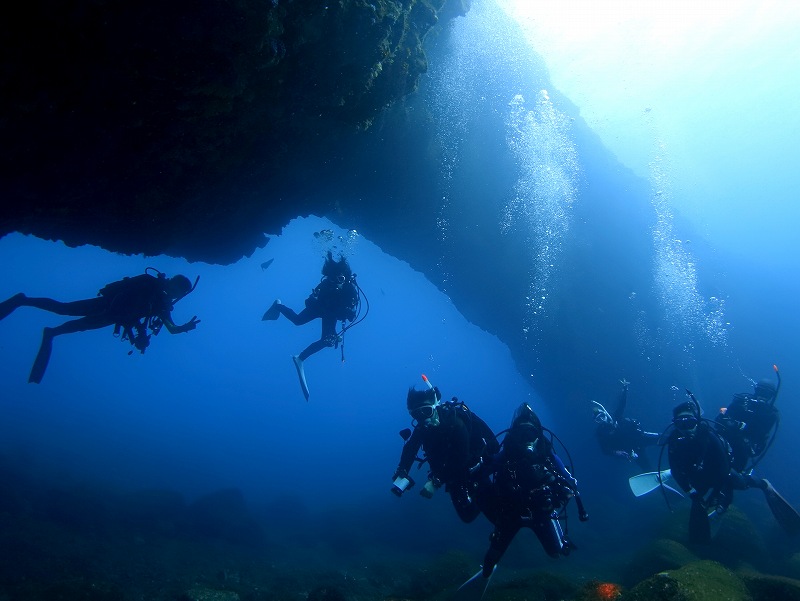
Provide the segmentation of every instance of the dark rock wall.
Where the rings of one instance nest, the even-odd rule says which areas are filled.
[[[212,262],[231,262],[263,243],[263,231],[276,231],[297,213],[324,212],[329,208],[296,195],[289,200],[274,193],[287,166],[301,160],[310,166],[326,161],[341,137],[367,129],[386,106],[414,90],[427,64],[421,40],[434,25],[445,0],[335,0],[257,0],[177,2],[59,2],[38,0],[20,5],[0,23],[0,76],[3,143],[0,147],[0,193],[3,199],[0,235],[16,230],[73,244],[91,243],[122,252],[169,253]],[[447,5],[451,17],[466,9],[462,0]]]
[[[531,283],[530,236],[502,231],[500,215],[519,174],[507,145],[501,113],[489,104],[473,117],[482,125],[463,146],[451,178],[443,181],[442,166],[447,158],[429,102],[438,92],[431,86],[413,95],[428,66],[428,55],[439,61],[447,52],[448,27],[437,27],[437,12],[451,20],[470,8],[465,0],[340,1],[292,0],[185,2],[56,2],[33,0],[1,23],[2,57],[0,111],[4,143],[0,147],[2,211],[0,234],[17,231],[76,244],[92,243],[119,252],[180,255],[192,260],[227,263],[249,254],[295,215],[320,214],[361,231],[388,252],[408,261],[448,293],[464,316],[504,340],[538,391],[568,405],[588,399],[597,378],[614,380],[624,371],[646,371],[632,317],[620,302],[651,270],[653,213],[646,184],[618,165],[581,120],[577,109],[551,91],[560,110],[574,117],[573,133],[583,169],[570,238],[558,260],[564,274],[550,295],[559,300],[534,336],[523,331]],[[531,74],[533,91],[549,86],[543,66]],[[654,307],[652,291],[644,290],[641,302]],[[442,207],[443,195],[459,201]]]

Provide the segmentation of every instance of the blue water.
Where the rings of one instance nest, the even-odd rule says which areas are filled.
[[[460,315],[449,298],[409,265],[387,254],[347,224],[314,217],[293,220],[264,247],[231,266],[208,265],[167,257],[120,256],[92,247],[74,248],[19,235],[0,238],[0,258],[5,266],[0,300],[18,292],[68,301],[93,297],[103,285],[151,266],[172,275],[201,276],[197,290],[177,304],[173,316],[178,324],[195,315],[202,321],[194,332],[172,336],[163,330],[142,356],[105,329],[58,337],[47,373],[39,386],[26,383],[43,327],[61,324],[65,318],[24,307],[0,323],[0,454],[31,475],[67,486],[89,481],[122,490],[161,488],[177,491],[191,500],[224,488],[240,489],[256,514],[285,499],[313,513],[342,507],[358,516],[375,539],[413,550],[415,542],[403,535],[410,524],[430,527],[425,549],[468,548],[477,564],[488,532],[486,522],[467,527],[458,523],[443,492],[430,502],[413,493],[398,501],[388,490],[403,442],[397,432],[410,424],[404,401],[408,386],[422,387],[423,372],[447,397],[458,396],[497,431],[506,428],[516,405],[527,400],[568,445],[593,521],[572,527],[581,552],[568,561],[602,566],[611,541],[615,553],[631,552],[669,516],[661,499],[633,500],[626,482],[638,467],[598,455],[587,399],[540,399],[530,374],[520,373],[507,347]],[[667,168],[653,173],[650,199],[658,227],[633,233],[653,238],[653,255],[641,257],[646,276],[634,280],[612,308],[639,332],[636,370],[620,362],[601,307],[592,320],[572,324],[597,351],[597,364],[575,366],[610,409],[623,376],[632,382],[628,411],[650,430],[662,431],[687,387],[698,393],[710,418],[736,393],[749,390],[752,381],[775,376],[772,365],[780,366],[782,423],[775,445],[759,468],[787,497],[799,503],[797,423],[800,323],[797,317],[796,239],[784,238],[779,251],[739,253],[702,236],[703,224],[686,222],[673,206],[674,194],[691,183]],[[525,322],[519,324],[538,353],[567,352],[538,345],[537,337],[556,307],[577,301],[559,293],[572,287],[568,250],[582,244],[582,229],[612,227],[615,214],[587,226],[581,215],[582,173],[588,169],[571,134],[569,113],[556,92],[543,91],[526,74],[541,67],[534,58],[515,60],[523,52],[519,38],[502,37],[502,19],[491,17],[477,8],[455,24],[449,62],[433,64],[423,88],[444,149],[442,200],[435,212],[443,240],[450,234],[449,212],[458,201],[466,152],[482,134],[470,121],[483,110],[497,114],[520,170],[498,218],[498,227],[530,234],[531,277]],[[304,401],[290,357],[319,337],[319,322],[296,328],[284,319],[262,323],[261,316],[276,297],[297,310],[319,279],[324,252],[330,249],[346,254],[370,303],[367,319],[347,333],[344,350],[324,350],[305,363],[312,398]],[[735,205],[741,213],[724,213],[710,230],[741,233],[750,215],[771,209],[779,233],[797,216],[759,198],[785,188],[785,176],[753,157],[750,187],[740,189]],[[764,533],[775,533],[756,490],[737,494],[737,502]],[[510,549],[507,563],[544,565],[545,558],[530,540]],[[731,170],[707,174],[724,182],[742,174],[734,163]],[[610,280],[621,277],[614,264],[595,265]],[[489,64],[497,80],[483,78]],[[345,529],[330,538],[354,536]],[[770,239],[770,230],[752,233]]]
[[[540,405],[512,362],[509,351],[497,339],[464,320],[449,300],[419,274],[359,236],[320,218],[297,219],[252,256],[230,266],[214,266],[166,258],[125,257],[89,247],[70,249],[59,244],[16,235],[0,240],[1,256],[23,258],[5,279],[0,296],[7,297],[18,291],[65,300],[93,297],[104,284],[153,266],[170,275],[181,273],[200,280],[196,291],[178,303],[172,315],[178,324],[195,315],[202,321],[194,332],[172,336],[163,329],[143,356],[112,336],[111,328],[57,337],[48,370],[41,385],[27,384],[27,375],[38,348],[41,328],[62,323],[66,318],[24,306],[0,324],[2,340],[3,419],[0,425],[3,450],[27,458],[33,470],[62,471],[128,488],[167,487],[194,497],[224,487],[237,487],[256,502],[284,493],[296,494],[313,507],[387,492],[403,440],[396,434],[410,423],[404,401],[409,386],[423,387],[423,372],[448,396],[458,396],[503,430],[517,403],[525,399]],[[261,316],[276,297],[299,311],[318,278],[326,249],[345,252],[370,303],[366,320],[345,334],[345,351],[329,349],[310,357],[305,365],[312,398],[305,402],[290,358],[319,337],[319,320],[297,328],[287,321],[261,322]],[[324,229],[335,232],[331,241],[313,236]],[[271,258],[275,261],[264,271],[260,265]]]

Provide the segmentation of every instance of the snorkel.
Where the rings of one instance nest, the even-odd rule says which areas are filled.
[[[425,374],[421,374],[422,379],[426,385],[429,390],[434,391],[434,398],[435,400],[433,406],[435,407],[440,404],[441,394],[439,390],[435,387],[432,384]]]
[[[173,303],[177,303],[180,300],[185,297],[189,294],[194,291],[195,287],[196,288],[200,278],[200,276],[198,275],[190,289],[186,292],[178,297],[174,299]]]
[[[688,396],[694,405],[696,409],[696,413],[697,415],[698,421],[703,417],[703,411],[698,401],[695,396],[690,390],[686,389],[685,391],[687,396]]]
[[[173,303],[177,303],[180,300],[185,297],[189,294],[194,291],[198,284],[200,277],[198,274],[192,286],[185,292],[172,300]],[[156,276],[159,280],[166,281],[167,277],[165,273],[151,266],[145,267],[145,273],[149,275],[149,271],[153,271],[157,274]]]
[[[771,401],[770,406],[774,406],[776,400],[780,390],[782,381],[780,373],[777,364],[773,364],[773,369],[776,374],[778,383],[777,384],[776,390]]]

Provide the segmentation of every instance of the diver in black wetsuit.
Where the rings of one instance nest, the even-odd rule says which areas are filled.
[[[730,444],[713,428],[712,423],[702,419],[698,402],[693,398],[673,408],[673,429],[666,442],[671,475],[692,501],[689,530],[691,542],[708,543],[711,537],[709,515],[724,513],[733,500],[733,491],[755,487],[767,492],[771,485],[765,480],[755,478],[749,474],[743,474],[732,468]]]
[[[321,334],[319,340],[313,342],[298,355],[293,355],[292,359],[296,369],[305,399],[309,400],[309,391],[304,372],[304,361],[312,355],[327,347],[338,347],[342,343],[342,360],[344,360],[343,336],[347,330],[364,319],[365,315],[359,319],[361,290],[345,256],[336,261],[329,250],[322,268],[322,279],[305,301],[305,307],[299,314],[276,299],[262,317],[264,321],[277,320],[281,313],[295,325],[304,325],[315,319],[321,319]],[[344,325],[340,333],[336,331],[337,321],[342,321]]]
[[[438,387],[422,391],[410,388],[407,397],[407,408],[414,421],[413,431],[404,430],[401,434],[405,439],[398,467],[393,476],[392,492],[399,496],[415,484],[409,473],[420,449],[425,453],[421,463],[427,461],[430,467],[427,481],[419,493],[429,499],[443,484],[461,520],[468,523],[473,521],[481,512],[485,495],[490,484],[488,472],[482,471],[481,467],[487,458],[498,452],[500,447],[494,434],[487,424],[463,403],[454,398],[450,401],[442,403]]]
[[[356,318],[359,294],[354,275],[346,258],[342,256],[338,261],[333,258],[332,253],[328,251],[322,270],[322,279],[305,301],[305,307],[299,314],[276,299],[263,316],[262,321],[275,320],[282,314],[295,325],[304,325],[316,319],[321,319],[321,335],[319,340],[313,342],[295,358],[301,362],[324,348],[337,346],[339,341],[336,329],[337,321],[352,321]]]
[[[780,414],[775,404],[780,384],[780,375],[776,369],[779,379],[778,388],[770,380],[762,380],[755,384],[753,393],[736,393],[728,407],[721,409],[715,420],[720,433],[731,445],[733,452],[733,468],[739,472],[745,472],[754,468],[765,454],[773,441],[780,421]]]
[[[44,327],[41,345],[29,376],[29,383],[41,383],[51,355],[53,339],[59,335],[97,329],[112,325],[116,326],[114,332],[143,353],[149,344],[151,335],[158,333],[163,325],[172,334],[187,332],[195,329],[199,321],[195,315],[185,324],[176,326],[171,316],[174,304],[192,291],[195,287],[186,276],[178,275],[168,278],[158,271],[156,277],[147,273],[108,284],[100,290],[96,298],[63,303],[50,298],[35,298],[19,293],[0,304],[0,321],[18,308],[24,306],[31,306],[61,315],[81,317],[52,328]]]
[[[495,476],[490,503],[485,511],[487,518],[496,526],[490,538],[490,546],[485,556],[482,568],[483,577],[488,579],[499,561],[520,529],[524,527],[532,529],[548,555],[555,558],[569,553],[572,547],[563,530],[559,519],[569,499],[574,497],[578,504],[580,521],[586,521],[588,517],[580,500],[577,483],[553,449],[552,442],[546,438],[539,419],[527,403],[523,403],[515,412],[511,427],[503,440],[501,452],[493,458],[489,467]]]
[[[626,407],[629,382],[624,379],[620,381],[622,388],[616,408],[612,416],[600,403],[591,400],[594,419],[597,424],[596,435],[602,451],[606,455],[617,456],[631,461],[635,460],[643,470],[649,470],[649,463],[644,451],[645,447],[658,444],[659,434],[651,432],[644,431],[639,421],[631,418],[625,418],[624,414]]]

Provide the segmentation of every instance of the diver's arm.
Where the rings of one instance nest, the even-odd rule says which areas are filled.
[[[642,430],[640,434],[641,442],[642,446],[654,445],[658,444],[660,438],[660,434],[658,433],[643,431]]]
[[[479,417],[473,413],[472,413],[471,417],[473,421],[473,425],[472,436],[484,441],[485,447],[481,455],[492,455],[497,454],[500,450],[500,446],[494,433],[490,427]],[[478,428],[474,428],[476,424]]]
[[[620,421],[623,417],[626,408],[628,387],[629,383],[624,379],[620,381],[622,388],[618,401],[617,406],[613,415],[614,421]]]
[[[161,317],[163,324],[171,334],[184,333],[195,329],[200,321],[197,316],[193,316],[189,321],[182,325],[176,325],[171,318],[171,314],[167,313]]]
[[[563,462],[557,454],[551,450],[550,459],[554,467],[557,474],[563,481],[562,483],[570,489],[573,493],[577,493],[578,488],[576,479],[573,477],[565,466]]]
[[[419,450],[422,445],[421,432],[420,428],[415,428],[412,433],[411,437],[406,441],[403,447],[397,471],[396,473],[403,472],[408,473],[412,466]]]

